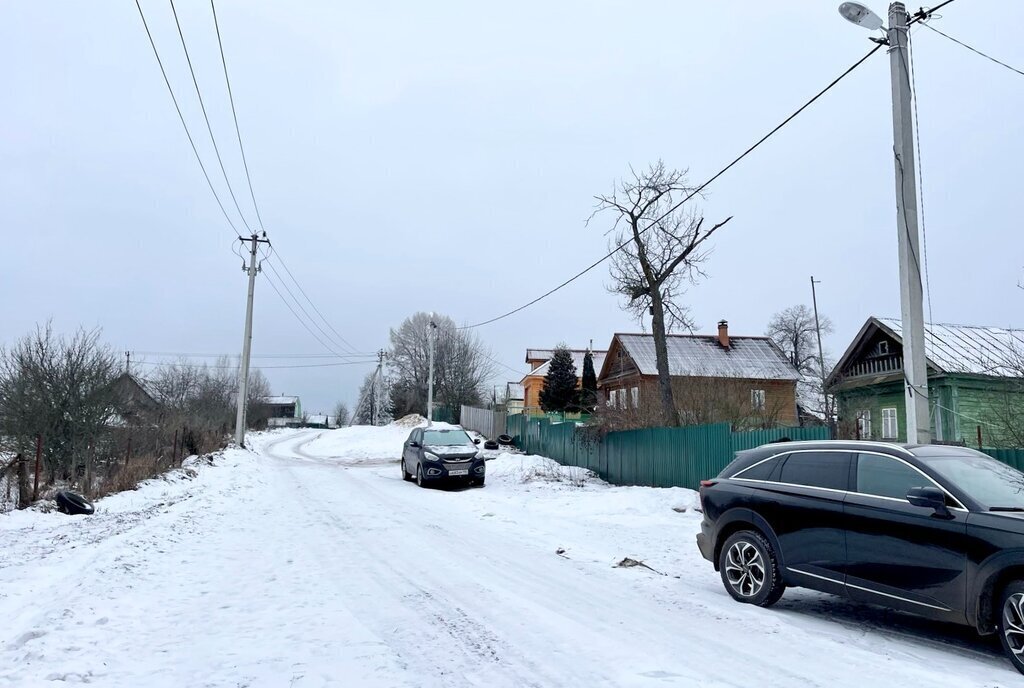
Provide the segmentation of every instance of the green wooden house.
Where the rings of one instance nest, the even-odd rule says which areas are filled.
[[[931,423],[934,440],[945,442],[963,442],[971,446],[1024,447],[1024,331],[998,328],[939,324],[925,324],[925,336]],[[838,402],[839,436],[843,438],[906,441],[905,420],[905,392],[901,320],[870,317],[827,378],[826,387]]]

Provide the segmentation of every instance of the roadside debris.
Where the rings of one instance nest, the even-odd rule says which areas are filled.
[[[654,569],[642,561],[626,557],[613,566],[616,568],[627,568],[640,567],[645,568],[659,575],[665,576],[668,575],[655,569]]]

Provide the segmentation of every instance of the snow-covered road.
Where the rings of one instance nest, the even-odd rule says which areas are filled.
[[[786,686],[1007,686],[1022,679],[1000,656],[997,646],[962,630],[795,589],[770,611],[733,603],[693,543],[700,516],[692,511],[693,492],[556,481],[563,473],[535,459],[504,455],[490,463],[486,489],[422,490],[401,480],[395,459],[406,428],[289,432],[253,437],[254,454],[233,450],[193,479],[157,483],[104,500],[94,518],[22,513],[0,518],[0,686],[51,685],[52,680],[85,681],[104,686]],[[655,569],[612,567],[627,555]]]

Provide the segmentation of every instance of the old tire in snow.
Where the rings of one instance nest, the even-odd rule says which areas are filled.
[[[68,491],[61,491],[54,497],[60,512],[71,515],[92,515],[94,512],[94,506],[87,500],[83,497],[75,493]]]
[[[484,442],[484,449],[489,450],[497,450],[499,447],[499,443],[493,440],[488,440]]]
[[[770,543],[758,532],[750,530],[737,532],[728,538],[722,547],[719,557],[719,567],[723,583],[728,593],[737,601],[764,607],[769,607],[777,602],[785,591],[785,586],[780,573],[775,553]]]
[[[498,444],[503,445],[513,445],[513,439],[510,435],[502,434],[497,437]]]

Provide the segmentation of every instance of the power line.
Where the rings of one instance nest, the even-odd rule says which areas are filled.
[[[863,56],[795,111],[724,167],[643,229],[640,234],[646,233],[666,217],[691,199],[741,161],[815,102],[880,49],[883,44],[877,44]],[[516,308],[496,317],[471,325],[464,326],[458,329],[469,329],[483,326],[511,316],[531,306],[553,294],[589,272],[631,243],[634,239],[630,239],[618,245],[608,253],[584,269],[538,297]]]
[[[277,248],[271,245],[275,252],[273,256],[280,262],[282,266],[302,295],[327,326],[335,335],[339,341],[343,343],[350,349],[354,350],[356,349],[329,321],[310,298],[289,268]]]
[[[985,53],[947,34],[925,22],[921,22],[923,26],[957,44],[1001,66],[1024,77],[1024,71],[1020,70]]]
[[[217,203],[234,234],[238,235],[238,231],[227,213],[222,201],[214,186],[198,151],[193,137],[185,120],[179,104],[171,85],[158,50],[142,9],[139,0],[134,0],[141,18],[148,38],[162,75],[175,107],[180,120],[200,168]]]
[[[371,352],[360,352],[351,354],[338,355],[334,354],[307,353],[299,354],[252,354],[251,358],[278,359],[350,359],[377,355]],[[133,350],[132,354],[159,356],[176,356],[184,358],[209,358],[234,357],[238,354],[220,353],[202,353],[159,351],[149,351]]]
[[[265,259],[263,262],[268,266],[292,300],[299,308],[308,321],[320,332],[327,341],[340,349],[354,352],[356,349],[350,345],[345,346],[334,340],[331,336],[309,313],[299,300],[281,275],[269,260]],[[316,338],[330,351],[334,353],[338,353],[336,350],[326,344],[318,337]],[[293,310],[297,317],[299,315]]]
[[[265,279],[296,319],[309,333],[312,336],[329,352],[343,359],[347,354],[342,354],[333,348],[328,344],[310,328],[306,321],[298,313],[284,296],[275,283],[268,274],[264,273]],[[288,285],[281,283],[287,292],[288,290]],[[289,291],[289,295],[295,300],[294,294]],[[301,304],[296,300],[296,304],[301,308]],[[277,274],[272,265],[270,269],[274,270],[274,274]]]
[[[214,1],[215,0],[211,0],[211,6],[220,54],[222,64],[237,137],[244,169],[258,222],[261,230],[265,229],[262,220],[254,193],[250,174],[240,132],[236,110],[233,98],[233,94],[228,73],[224,51]]]
[[[257,370],[266,371],[305,368],[336,368],[340,365],[364,365],[368,363],[377,363],[377,358],[369,358],[365,360],[348,360],[343,362],[327,363],[302,363],[295,365],[257,365]],[[176,362],[152,361],[139,360],[135,362],[139,365],[155,365],[159,368],[173,368],[181,364]],[[228,370],[237,370],[239,365],[221,365],[208,363],[204,363],[204,368],[210,368]]]
[[[182,46],[205,121],[217,159],[231,197],[243,223],[250,233],[253,232],[240,208],[239,204],[229,180],[212,128],[193,66],[190,57],[175,7],[174,0],[169,1]]]
[[[907,50],[909,57],[909,71],[913,109],[913,120],[916,148],[918,193],[920,208],[921,234],[922,234],[925,284],[925,290],[927,295],[928,313],[928,322],[934,322],[930,284],[930,271],[928,257],[928,247],[925,214],[925,207],[923,181],[923,169],[918,110],[918,98],[916,90],[916,79],[914,65],[913,47],[910,32],[907,31]]]

